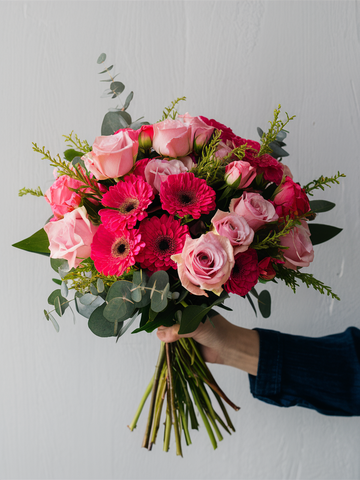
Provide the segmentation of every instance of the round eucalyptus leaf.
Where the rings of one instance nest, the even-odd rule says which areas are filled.
[[[98,292],[101,293],[103,292],[105,287],[104,288],[104,283],[102,279],[98,277],[96,287]]]
[[[62,297],[67,297],[68,295],[68,288],[66,282],[63,281],[61,284],[61,294],[64,296]]]
[[[83,305],[90,305],[96,300],[97,296],[90,293],[88,293],[79,298],[80,303]]]
[[[160,312],[166,308],[168,303],[168,300],[167,295],[169,291],[170,287],[169,282],[161,292],[155,291],[151,299],[151,309],[156,312]]]
[[[106,305],[105,303],[97,308],[91,314],[88,322],[88,326],[91,331],[96,335],[100,337],[108,337],[115,336],[118,330],[122,324],[118,325],[115,333],[115,327],[114,323],[108,321],[104,316],[104,309]]]
[[[127,97],[124,104],[124,109],[126,110],[129,106],[131,101],[132,101],[134,94],[132,90],[129,95]]]
[[[131,295],[132,283],[128,281],[122,280],[116,281],[118,282],[113,283],[109,290],[107,294],[106,301],[109,302],[114,298],[119,297],[125,297],[129,299],[131,299]]]
[[[92,295],[96,296],[98,295],[98,291],[96,287],[94,286],[96,285],[90,284],[90,291]]]
[[[89,305],[85,305],[80,302],[80,298],[81,298],[85,295],[81,295],[78,291],[75,294],[75,304],[77,312],[83,316],[87,318],[89,318],[92,312],[98,307],[104,303],[104,300],[100,297],[102,296],[96,296],[94,301]]]
[[[119,95],[124,91],[125,87],[125,85],[121,82],[115,81],[110,84],[110,88],[114,94]]]
[[[97,60],[98,65],[99,64],[103,63],[106,59],[106,55],[107,54],[104,53],[100,54],[100,55]]]
[[[132,316],[135,310],[135,303],[129,299],[125,297],[116,297],[109,302],[104,309],[104,315],[108,321],[113,322],[118,321],[122,321]]]

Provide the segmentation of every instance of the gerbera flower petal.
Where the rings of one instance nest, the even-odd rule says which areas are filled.
[[[152,271],[167,270],[171,267],[176,269],[177,265],[170,257],[181,252],[183,248],[186,239],[189,235],[189,231],[187,225],[181,225],[180,221],[176,220],[171,216],[164,214],[160,218],[156,217],[147,218],[141,222],[139,229],[142,239],[145,243],[145,247],[141,251],[136,260],[142,268],[146,268]]]
[[[135,229],[129,230],[125,228],[121,229],[116,232],[112,232],[106,229],[104,225],[100,225],[93,239],[91,247],[91,257],[97,270],[107,276],[115,275],[120,276],[129,267],[135,264],[136,257],[145,245],[141,238],[139,231]]]
[[[102,205],[109,208],[100,210],[99,212],[102,222],[107,229],[114,232],[125,226],[131,228],[135,225],[137,221],[141,220],[147,216],[146,209],[150,204],[154,197],[153,191],[150,185],[140,177],[133,175],[129,175],[123,181],[119,181],[115,186],[110,187],[108,192],[102,198]]]
[[[215,199],[216,194],[212,188],[208,186],[205,180],[197,178],[193,173],[181,173],[168,176],[167,180],[161,183],[160,198],[163,209],[167,211],[171,214],[176,214],[182,217],[186,215],[191,215],[194,219],[198,219],[203,214],[208,213],[216,208]]]
[[[233,293],[242,296],[244,296],[257,284],[260,271],[259,271],[257,252],[253,249],[250,248],[245,252],[240,253],[235,256],[235,264],[228,280],[224,285],[224,289],[229,293]]]

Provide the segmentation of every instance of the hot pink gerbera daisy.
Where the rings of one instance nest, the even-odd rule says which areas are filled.
[[[139,229],[142,239],[145,243],[145,247],[141,251],[136,260],[142,268],[146,268],[152,271],[166,270],[171,267],[176,269],[178,265],[169,257],[176,254],[181,253],[186,239],[189,235],[189,231],[187,225],[182,226],[179,221],[164,214],[161,218],[155,217],[145,219],[140,225]]]
[[[241,296],[245,296],[256,284],[258,282],[259,272],[258,260],[256,251],[250,248],[245,252],[240,253],[235,256],[235,264],[228,280],[224,285],[224,289],[229,293],[233,293]]]
[[[182,173],[168,176],[167,180],[161,183],[160,198],[163,209],[167,211],[171,214],[176,214],[182,217],[186,215],[191,215],[194,219],[198,219],[203,214],[208,213],[216,208],[215,199],[215,192],[212,188],[208,186],[205,180],[197,178],[193,173]]]
[[[133,175],[129,175],[123,181],[119,181],[115,186],[110,187],[108,192],[102,197],[102,205],[111,208],[99,210],[99,212],[102,222],[107,229],[114,232],[125,226],[132,228],[138,220],[141,220],[147,216],[146,209],[154,198],[152,187],[140,177]]]
[[[128,230],[124,228],[114,232],[109,231],[102,225],[100,225],[93,239],[91,246],[91,256],[97,270],[105,275],[109,276],[113,275],[120,276],[129,267],[135,264],[135,258],[146,244],[141,240],[141,236],[137,229]]]

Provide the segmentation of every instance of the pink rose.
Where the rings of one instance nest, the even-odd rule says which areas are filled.
[[[137,133],[130,129],[120,130],[113,135],[96,137],[93,146],[93,150],[82,157],[86,167],[97,179],[102,180],[109,178],[115,178],[123,176],[132,169],[138,153],[138,148]]]
[[[68,261],[70,269],[78,266],[82,260],[89,257],[91,252],[91,245],[93,237],[98,227],[93,225],[88,219],[85,207],[80,207],[64,215],[64,218],[55,222],[49,222],[44,228],[48,236],[50,244],[49,248],[51,253],[49,257],[65,259]]]
[[[245,218],[251,228],[255,231],[267,223],[275,221],[279,218],[272,203],[266,200],[258,193],[244,192],[240,198],[235,198],[231,200],[229,208],[230,212],[236,213],[238,215]]]
[[[215,128],[206,124],[200,117],[192,117],[187,113],[184,115],[177,116],[182,119],[185,125],[190,126],[194,140],[194,150],[196,154],[200,154],[202,149],[207,143],[212,135]]]
[[[225,157],[231,153],[233,149],[233,148],[222,141],[220,141],[218,145],[215,153],[215,157],[219,159],[221,159]]]
[[[254,235],[254,231],[248,224],[245,218],[239,216],[234,213],[225,212],[218,210],[211,221],[217,233],[222,236],[228,238],[234,249],[234,256],[238,253],[246,251],[253,241]]]
[[[70,189],[78,189],[82,184],[81,182],[66,175],[59,176],[51,187],[46,191],[44,196],[46,200],[50,205],[56,220],[62,219],[66,213],[70,212],[79,206],[81,200],[81,196]]]
[[[309,200],[303,188],[298,184],[293,181],[290,177],[286,177],[284,182],[278,188],[275,193],[274,204],[277,214],[281,217],[286,217],[288,214],[292,219],[296,216],[300,216],[308,212],[310,208]]]
[[[313,246],[310,239],[310,231],[307,222],[301,219],[301,224],[295,227],[285,236],[281,237],[280,241],[281,245],[288,248],[283,251],[285,262],[284,267],[297,271],[297,267],[307,267],[314,260],[314,255]]]
[[[195,295],[203,295],[208,296],[204,290],[210,290],[219,295],[223,290],[222,285],[226,282],[229,277],[234,264],[234,260],[233,249],[230,242],[227,238],[209,232],[195,240],[188,237],[185,242],[184,247],[181,254],[171,256],[171,259],[175,261],[178,265],[178,272],[181,283],[189,292]]]
[[[186,156],[193,150],[193,135],[191,127],[190,127],[179,120],[174,120],[168,119],[153,125],[154,129],[153,147],[156,152],[163,156],[168,156],[174,158]]]
[[[255,167],[251,166],[248,162],[239,160],[229,163],[225,168],[225,175],[224,180],[228,185],[232,185],[239,180],[240,182],[237,188],[240,189],[244,189],[250,185],[257,175]]]
[[[161,183],[166,180],[169,175],[172,175],[187,172],[188,170],[185,166],[183,162],[175,159],[171,160],[157,159],[152,159],[146,166],[144,172],[146,181],[152,186],[157,194],[160,190]]]

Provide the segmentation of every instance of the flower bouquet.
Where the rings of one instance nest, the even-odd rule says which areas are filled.
[[[53,280],[59,287],[48,296],[52,311],[44,310],[45,316],[59,330],[54,312],[61,317],[73,302],[78,313],[88,318],[88,327],[97,336],[119,338],[137,321],[132,333],[152,331],[160,326],[180,325],[179,334],[193,332],[201,322],[208,321],[216,314],[215,307],[230,309],[224,303],[231,293],[247,298],[256,314],[255,300],[263,316],[270,316],[270,294],[266,291],[257,294],[255,284],[282,280],[295,291],[299,280],[319,291],[338,298],[327,285],[301,270],[314,259],[313,245],[328,240],[339,232],[339,228],[310,223],[317,214],[334,208],[334,203],[318,200],[308,201],[314,190],[337,183],[341,173],[329,178],[322,177],[302,187],[294,181],[289,168],[281,162],[289,154],[285,151],[286,125],[293,117],[280,120],[280,108],[276,109],[267,134],[259,128],[260,142],[244,139],[217,121],[200,116],[178,115],[176,109],[179,99],[164,111],[161,121],[151,124],[138,120],[134,123],[127,111],[133,95],[132,91],[122,106],[111,110],[105,115],[100,136],[90,145],[73,134],[65,137],[68,146],[63,159],[34,144],[34,150],[42,154],[55,169],[55,182],[46,192],[24,188],[20,193],[43,196],[50,205],[53,215],[46,225],[33,235],[13,246],[50,256],[51,265],[61,278]],[[215,449],[222,436],[220,427],[229,432],[234,429],[224,403],[238,410],[217,384],[203,359],[196,343],[190,338],[184,338],[173,344],[161,344],[155,371],[129,428],[134,430],[146,400],[150,395],[150,404],[142,447],[150,449],[157,439],[162,410],[165,416],[164,451],[169,449],[170,433],[173,428],[177,454],[182,455],[182,431],[187,445],[191,443],[190,430],[199,428],[197,409]],[[126,87],[111,76],[109,67],[103,71],[110,76],[109,94],[116,99]],[[223,417],[213,405],[215,399]],[[105,60],[105,54],[99,57],[98,64]],[[69,289],[75,293],[68,299]]]

